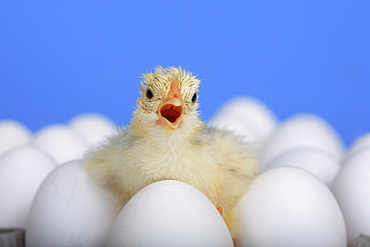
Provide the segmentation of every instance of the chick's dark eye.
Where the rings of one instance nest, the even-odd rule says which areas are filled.
[[[194,93],[194,94],[191,100],[194,104],[197,99],[197,93]]]
[[[151,90],[147,89],[146,92],[146,97],[150,99],[153,97],[153,94]]]

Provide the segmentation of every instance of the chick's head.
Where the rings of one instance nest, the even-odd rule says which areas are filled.
[[[189,122],[198,120],[198,114],[197,110],[199,106],[198,101],[198,89],[200,82],[198,79],[189,72],[181,68],[171,67],[167,68],[157,67],[154,73],[149,73],[143,74],[143,80],[140,84],[141,95],[138,101],[137,108],[135,112],[135,117],[139,118],[142,125],[149,126],[159,125],[165,128],[171,130],[177,129]]]

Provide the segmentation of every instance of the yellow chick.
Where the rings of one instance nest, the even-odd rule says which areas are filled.
[[[151,183],[162,180],[178,180],[193,186],[205,194],[220,212],[234,237],[236,233],[234,221],[234,207],[245,192],[252,178],[257,171],[257,162],[248,145],[242,141],[242,138],[224,130],[206,127],[199,117],[198,112],[198,89],[200,81],[189,72],[181,68],[171,67],[167,68],[157,67],[154,73],[147,73],[143,75],[143,80],[140,85],[141,93],[132,121],[125,129],[121,129],[98,148],[87,153],[84,158],[84,165],[89,175],[97,182],[112,189],[122,201],[123,205],[137,192]]]

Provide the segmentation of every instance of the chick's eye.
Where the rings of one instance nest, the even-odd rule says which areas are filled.
[[[146,92],[146,96],[149,100],[150,99],[153,97],[153,94],[151,90],[147,89]]]
[[[194,104],[197,99],[197,93],[194,93],[194,94],[191,100]]]

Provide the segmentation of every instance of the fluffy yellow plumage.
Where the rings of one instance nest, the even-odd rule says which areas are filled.
[[[234,207],[247,188],[251,179],[257,171],[256,159],[246,143],[242,142],[242,138],[227,131],[206,127],[199,117],[197,110],[199,106],[197,101],[198,89],[200,82],[196,77],[181,68],[171,67],[167,68],[157,67],[154,73],[148,73],[143,75],[144,80],[141,84],[141,96],[138,101],[132,122],[125,129],[121,129],[98,148],[87,153],[84,159],[84,165],[89,175],[99,183],[112,189],[120,197],[123,205],[136,193],[146,186],[154,182],[168,179],[181,181],[190,184],[206,195],[218,209],[222,209],[223,218],[235,237],[234,216]]]

